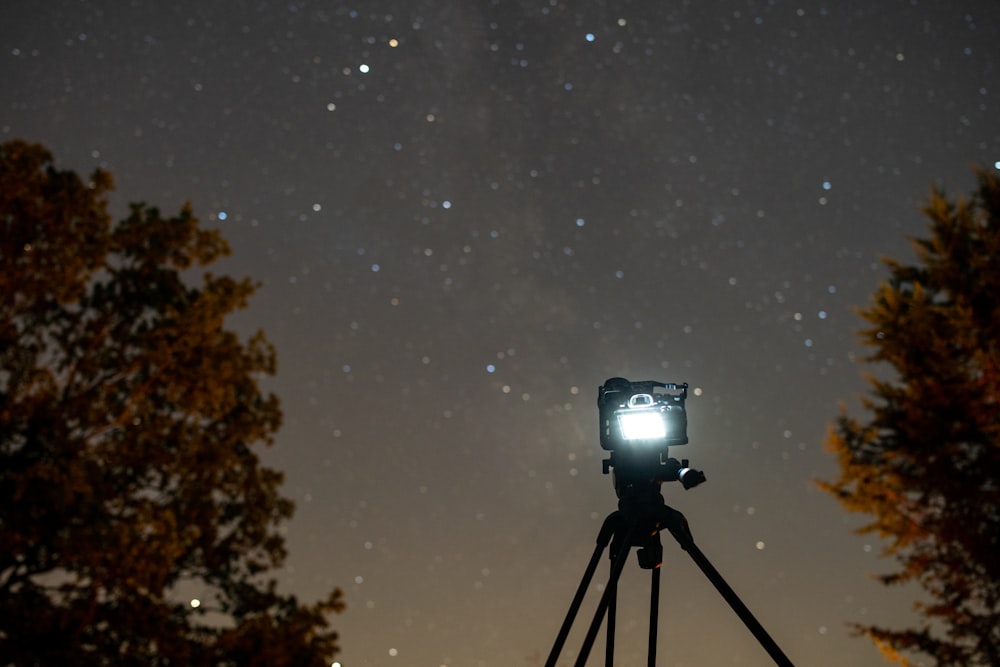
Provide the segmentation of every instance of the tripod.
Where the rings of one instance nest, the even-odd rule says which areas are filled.
[[[657,483],[629,487],[621,495],[618,509],[606,518],[599,533],[596,546],[546,663],[546,667],[555,667],[560,654],[604,550],[610,545],[611,569],[610,578],[589,628],[575,666],[584,667],[605,615],[608,616],[605,667],[613,666],[616,601],[618,582],[630,549],[637,546],[640,567],[652,570],[648,654],[648,667],[655,667],[660,572],[662,549],[659,534],[662,529],[667,529],[690,556],[779,667],[793,667],[791,662],[696,545],[683,514],[665,504]]]

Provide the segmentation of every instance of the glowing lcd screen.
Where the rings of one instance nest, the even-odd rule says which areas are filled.
[[[641,410],[622,412],[618,416],[619,422],[624,440],[651,440],[664,439],[668,433],[663,413],[659,411]]]

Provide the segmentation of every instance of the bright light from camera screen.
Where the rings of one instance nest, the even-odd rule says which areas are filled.
[[[644,412],[626,413],[619,415],[623,438],[629,440],[640,440],[661,439],[666,436],[666,426],[661,414],[657,412]]]

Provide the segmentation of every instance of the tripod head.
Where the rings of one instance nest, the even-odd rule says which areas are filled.
[[[631,494],[635,488],[655,487],[657,495],[660,483],[668,481],[680,481],[686,490],[706,481],[704,473],[689,467],[688,460],[669,457],[668,447],[688,444],[686,406],[688,383],[679,384],[650,381],[633,382],[616,376],[607,380],[598,390],[598,400],[601,447],[611,452],[609,458],[603,461],[603,472],[607,475],[614,468],[613,485],[619,498]]]
[[[665,451],[654,456],[644,457],[625,456],[618,452],[611,452],[610,457],[602,461],[604,474],[612,473],[613,484],[617,495],[620,499],[634,489],[649,487],[654,489],[658,495],[660,483],[679,481],[686,491],[708,480],[703,471],[690,468],[688,459],[664,458]]]

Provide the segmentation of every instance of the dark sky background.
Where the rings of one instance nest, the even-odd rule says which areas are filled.
[[[851,534],[863,518],[847,516],[813,481],[836,473],[822,442],[842,400],[855,414],[865,387],[855,312],[886,275],[879,257],[912,258],[908,238],[927,229],[918,207],[934,183],[956,196],[973,189],[972,164],[1000,161],[1000,4],[992,0],[851,2],[471,0],[338,2],[44,2],[8,0],[0,13],[0,140],[22,138],[46,144],[63,167],[89,172],[100,165],[116,176],[115,215],[141,200],[173,213],[188,199],[206,224],[222,228],[235,253],[214,271],[256,277],[264,283],[249,308],[230,322],[244,333],[263,328],[279,350],[279,374],[265,384],[282,398],[286,422],[266,462],[287,472],[286,491],[299,508],[287,531],[290,556],[280,584],[310,601],[341,585],[349,607],[339,618],[343,666],[489,667],[540,664],[547,655],[615,495],[597,441],[596,387],[611,376],[691,383],[689,445],[670,452],[707,471],[709,483],[690,491],[665,484],[666,501],[686,514],[699,545],[795,663],[824,667],[882,664],[875,647],[846,630],[848,621],[899,626],[911,622],[912,590],[885,590],[868,576],[891,569],[876,538]],[[768,665],[772,662],[670,536],[666,536],[658,665]],[[631,556],[619,594],[619,664],[645,664],[648,577]],[[595,589],[562,656],[569,665],[598,597]]]

